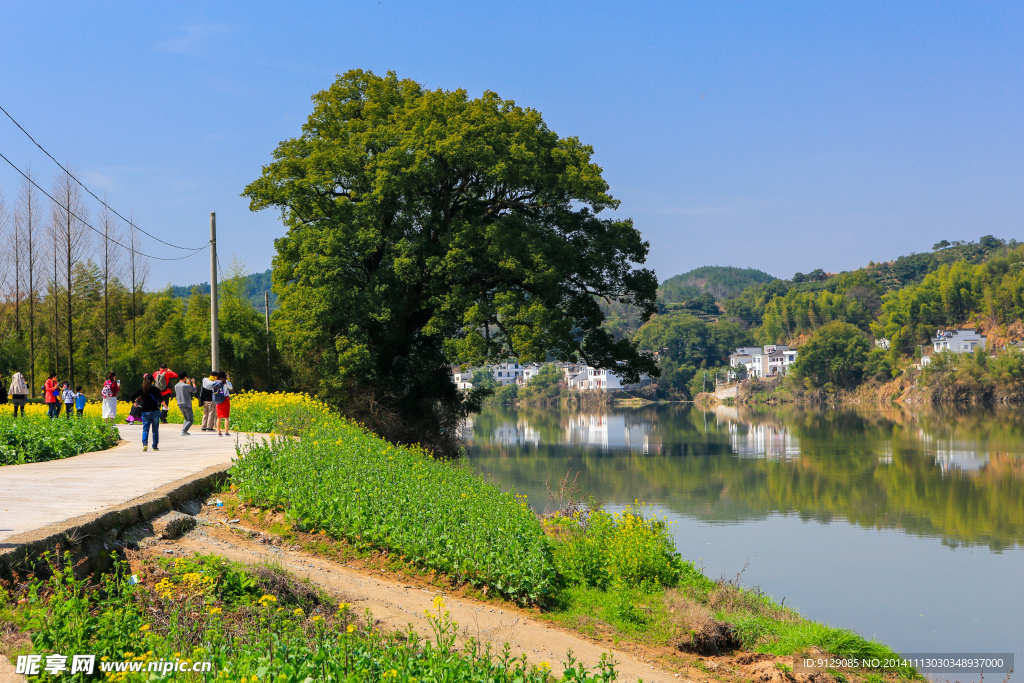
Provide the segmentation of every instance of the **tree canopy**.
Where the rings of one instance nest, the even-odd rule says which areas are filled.
[[[832,321],[819,329],[800,349],[799,355],[792,368],[795,375],[803,379],[812,387],[849,387],[858,382],[864,375],[870,344],[865,334],[855,326],[849,323],[838,321]]]
[[[598,299],[619,301],[639,307],[647,318],[655,309],[656,279],[652,271],[636,267],[647,259],[648,246],[629,219],[600,218],[598,214],[618,206],[592,157],[593,149],[573,137],[560,137],[549,129],[538,112],[488,92],[471,100],[465,91],[428,90],[411,80],[353,69],[313,97],[314,108],[300,136],[281,142],[261,176],[244,189],[252,209],[279,208],[289,232],[275,243],[274,288],[280,299],[275,334],[299,378],[390,439],[439,445],[476,398],[462,399],[451,379],[450,364],[475,365],[504,358],[581,360],[634,381],[642,372],[657,372],[654,362],[627,339],[617,340],[604,329]]]

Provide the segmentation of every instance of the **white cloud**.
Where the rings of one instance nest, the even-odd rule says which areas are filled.
[[[183,27],[177,36],[157,42],[153,48],[155,52],[173,54],[196,54],[205,42],[214,37],[228,32],[229,28],[225,25],[215,24],[200,24]]]

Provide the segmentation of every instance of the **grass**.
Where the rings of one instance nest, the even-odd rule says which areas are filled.
[[[139,558],[94,585],[74,579],[71,566],[55,566],[51,580],[32,579],[15,585],[9,592],[0,591],[0,634],[28,630],[32,640],[8,654],[97,654],[96,675],[44,673],[34,680],[86,681],[102,676],[111,681],[269,681],[292,683],[307,681],[383,681],[387,683],[417,683],[423,681],[461,681],[487,683],[550,683],[553,679],[549,667],[530,665],[505,653],[494,656],[486,647],[456,647],[456,624],[450,619],[439,596],[431,617],[432,637],[422,639],[413,632],[385,634],[372,629],[372,615],[357,615],[346,602],[339,604],[275,567],[244,567],[215,556],[162,562]],[[606,661],[594,675],[570,660],[562,674],[567,683],[613,682],[616,672]],[[151,662],[212,662],[210,673],[176,672],[160,675],[146,670]],[[99,667],[127,661],[143,670],[99,673]]]
[[[66,458],[89,452],[110,448],[117,444],[119,437],[117,430],[106,425],[94,417],[52,419],[33,416],[15,418],[5,415],[0,418],[0,465],[24,464]]]

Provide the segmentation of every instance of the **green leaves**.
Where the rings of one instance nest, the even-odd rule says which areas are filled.
[[[357,544],[395,552],[423,566],[476,585],[485,585],[522,604],[540,602],[552,591],[554,575],[549,546],[539,521],[521,497],[505,493],[459,465],[433,459],[421,449],[395,447],[340,418],[325,415],[303,432],[302,440],[280,439],[247,447],[231,471],[232,480],[246,499],[262,505],[283,507],[300,528],[324,531]]]
[[[598,218],[598,213],[618,206],[592,157],[593,149],[574,138],[561,138],[547,127],[539,113],[487,92],[471,100],[464,91],[429,91],[412,81],[351,70],[313,98],[315,107],[300,137],[281,143],[261,177],[244,189],[252,209],[279,208],[290,231],[276,243],[275,290],[280,296],[277,337],[297,367],[301,381],[348,408],[349,414],[396,441],[413,442],[452,428],[453,420],[469,407],[454,389],[447,368],[451,363],[475,365],[512,356],[525,361],[558,357],[613,369],[629,381],[655,368],[629,341],[616,341],[600,328],[604,318],[594,296],[636,304],[647,316],[653,311],[656,282],[651,271],[633,267],[644,262],[648,247],[630,221]]]
[[[20,464],[66,458],[89,452],[111,448],[120,440],[118,431],[94,418],[57,419],[26,417],[13,419],[5,414],[0,420],[0,465]]]

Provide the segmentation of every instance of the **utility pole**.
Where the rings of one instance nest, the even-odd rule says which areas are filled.
[[[267,352],[268,373],[271,366],[271,353],[270,330],[269,292],[265,292],[265,314],[266,330]]]
[[[216,228],[215,212],[210,212],[211,280],[211,369],[215,372],[219,371],[219,334],[218,325],[219,317],[217,273]]]

